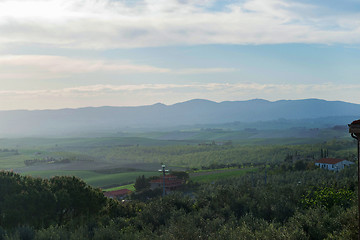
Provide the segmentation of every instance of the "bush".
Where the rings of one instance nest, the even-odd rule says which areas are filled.
[[[35,232],[31,227],[25,226],[20,226],[22,227],[18,227],[17,232],[19,236],[20,240],[33,240],[35,237]]]
[[[42,229],[36,232],[35,240],[65,240],[69,239],[68,233],[62,228],[55,226],[50,226],[50,227],[46,229]]]
[[[5,238],[5,231],[0,225],[0,240],[4,240]]]

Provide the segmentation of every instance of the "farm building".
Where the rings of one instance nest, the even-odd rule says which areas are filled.
[[[180,179],[179,179],[175,176],[171,175],[167,175],[166,177],[165,175],[165,191],[167,192],[178,189],[179,188],[184,184],[184,180]],[[160,178],[153,180],[150,181],[151,186],[150,187],[151,189],[162,188],[163,186],[163,177],[160,177]]]
[[[315,164],[315,165],[320,167],[321,168],[329,170],[336,171],[344,169],[345,166],[348,166],[355,163],[347,160],[334,158],[323,158],[321,159],[316,161]]]
[[[121,199],[123,198],[132,192],[133,191],[131,191],[127,189],[120,189],[120,190],[104,192],[104,195],[107,197],[120,200]]]

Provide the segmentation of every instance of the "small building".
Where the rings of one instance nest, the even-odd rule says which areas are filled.
[[[165,178],[165,191],[168,192],[178,189],[184,184],[184,180],[180,179],[179,180],[176,176],[170,175],[166,175]],[[150,187],[152,190],[158,188],[163,188],[163,178],[162,176],[157,179],[151,180],[150,183],[151,186]]]
[[[122,199],[126,196],[128,195],[133,191],[131,191],[127,189],[121,189],[119,190],[104,192],[104,195],[109,198],[115,199],[119,199],[118,200]]]
[[[333,171],[336,171],[344,169],[345,166],[348,166],[354,164],[354,162],[351,162],[347,160],[334,158],[323,158],[321,159],[316,161],[315,164],[315,165],[320,167],[321,168]]]

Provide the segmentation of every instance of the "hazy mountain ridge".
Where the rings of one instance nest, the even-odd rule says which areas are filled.
[[[227,101],[218,103],[207,100],[197,99],[171,105],[166,105],[159,103],[153,105],[134,107],[90,107],[74,109],[44,110],[24,110],[0,111],[0,134],[4,136],[54,135],[62,135],[73,134],[88,132],[116,131],[137,128],[167,128],[179,126],[202,124],[220,124],[236,122],[260,122],[275,121],[279,119],[294,120],[308,119],[308,120],[320,118],[325,122],[327,117],[335,124],[343,124],[343,121],[338,123],[335,119],[344,119],[343,116],[351,116],[347,119],[352,119],[352,116],[360,116],[360,104],[349,103],[338,101],[328,101],[316,99],[292,100],[283,100],[272,102],[266,100],[258,99],[243,101]]]

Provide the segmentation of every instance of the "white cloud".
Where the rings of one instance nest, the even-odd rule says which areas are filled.
[[[6,0],[0,2],[0,44],[23,43],[37,43],[69,48],[98,48],[102,49],[176,45],[203,44],[256,44],[279,43],[360,43],[360,30],[359,13],[350,13],[346,15],[313,14],[322,9],[314,6],[296,3],[290,0],[262,0],[228,1],[224,11],[209,11],[208,9],[215,1],[199,1],[155,0],[129,1],[95,0]],[[336,26],[331,29],[327,26]]]
[[[279,92],[279,94],[289,91],[293,93],[320,92],[338,91],[356,89],[360,89],[360,84],[334,84],[330,83],[320,84],[271,84],[249,83],[190,83],[188,84],[145,84],[111,85],[99,84],[66,88],[51,90],[5,90],[0,90],[0,95],[33,95],[74,94],[90,93],[107,94],[110,92],[128,92],[150,90],[177,90],[181,89],[185,90],[190,89],[194,89],[208,91],[213,91],[236,92],[251,91],[255,93],[266,92]]]
[[[178,74],[200,74],[217,73],[222,73],[233,72],[237,71],[237,69],[231,68],[190,68],[186,69],[174,70],[173,73]]]
[[[328,100],[339,100],[360,103],[360,98],[356,98],[357,94],[360,90],[360,84],[356,85],[330,84],[300,84],[296,85],[288,84],[275,84],[241,83],[234,84],[226,83],[194,83],[190,84],[152,84],[130,85],[102,85],[102,84],[59,89],[51,89],[28,90],[0,91],[0,109],[37,109],[74,107],[97,106],[111,105],[116,106],[131,106],[152,104],[158,102],[162,102],[166,104],[171,104],[196,98],[202,98],[216,101],[241,100],[260,98],[271,100],[289,99],[320,98]]]
[[[155,73],[162,74],[166,73],[179,74],[207,74],[233,72],[237,69],[229,68],[191,68],[174,70],[172,69],[157,67],[146,65],[138,65],[129,63],[124,61],[120,61],[79,59],[61,56],[37,55],[6,55],[4,56],[0,56],[0,79],[6,80],[23,79],[21,80],[44,79],[49,79],[72,76],[78,74],[82,74],[84,75],[96,72],[117,74],[115,73]]]
[[[80,59],[76,59],[68,57],[59,56],[37,55],[9,55],[5,56],[0,56],[0,79],[47,79],[60,77],[64,77],[76,74],[87,74],[95,72],[127,73],[165,73],[170,71],[169,69],[156,67],[145,65],[139,65],[116,61],[94,60]]]

